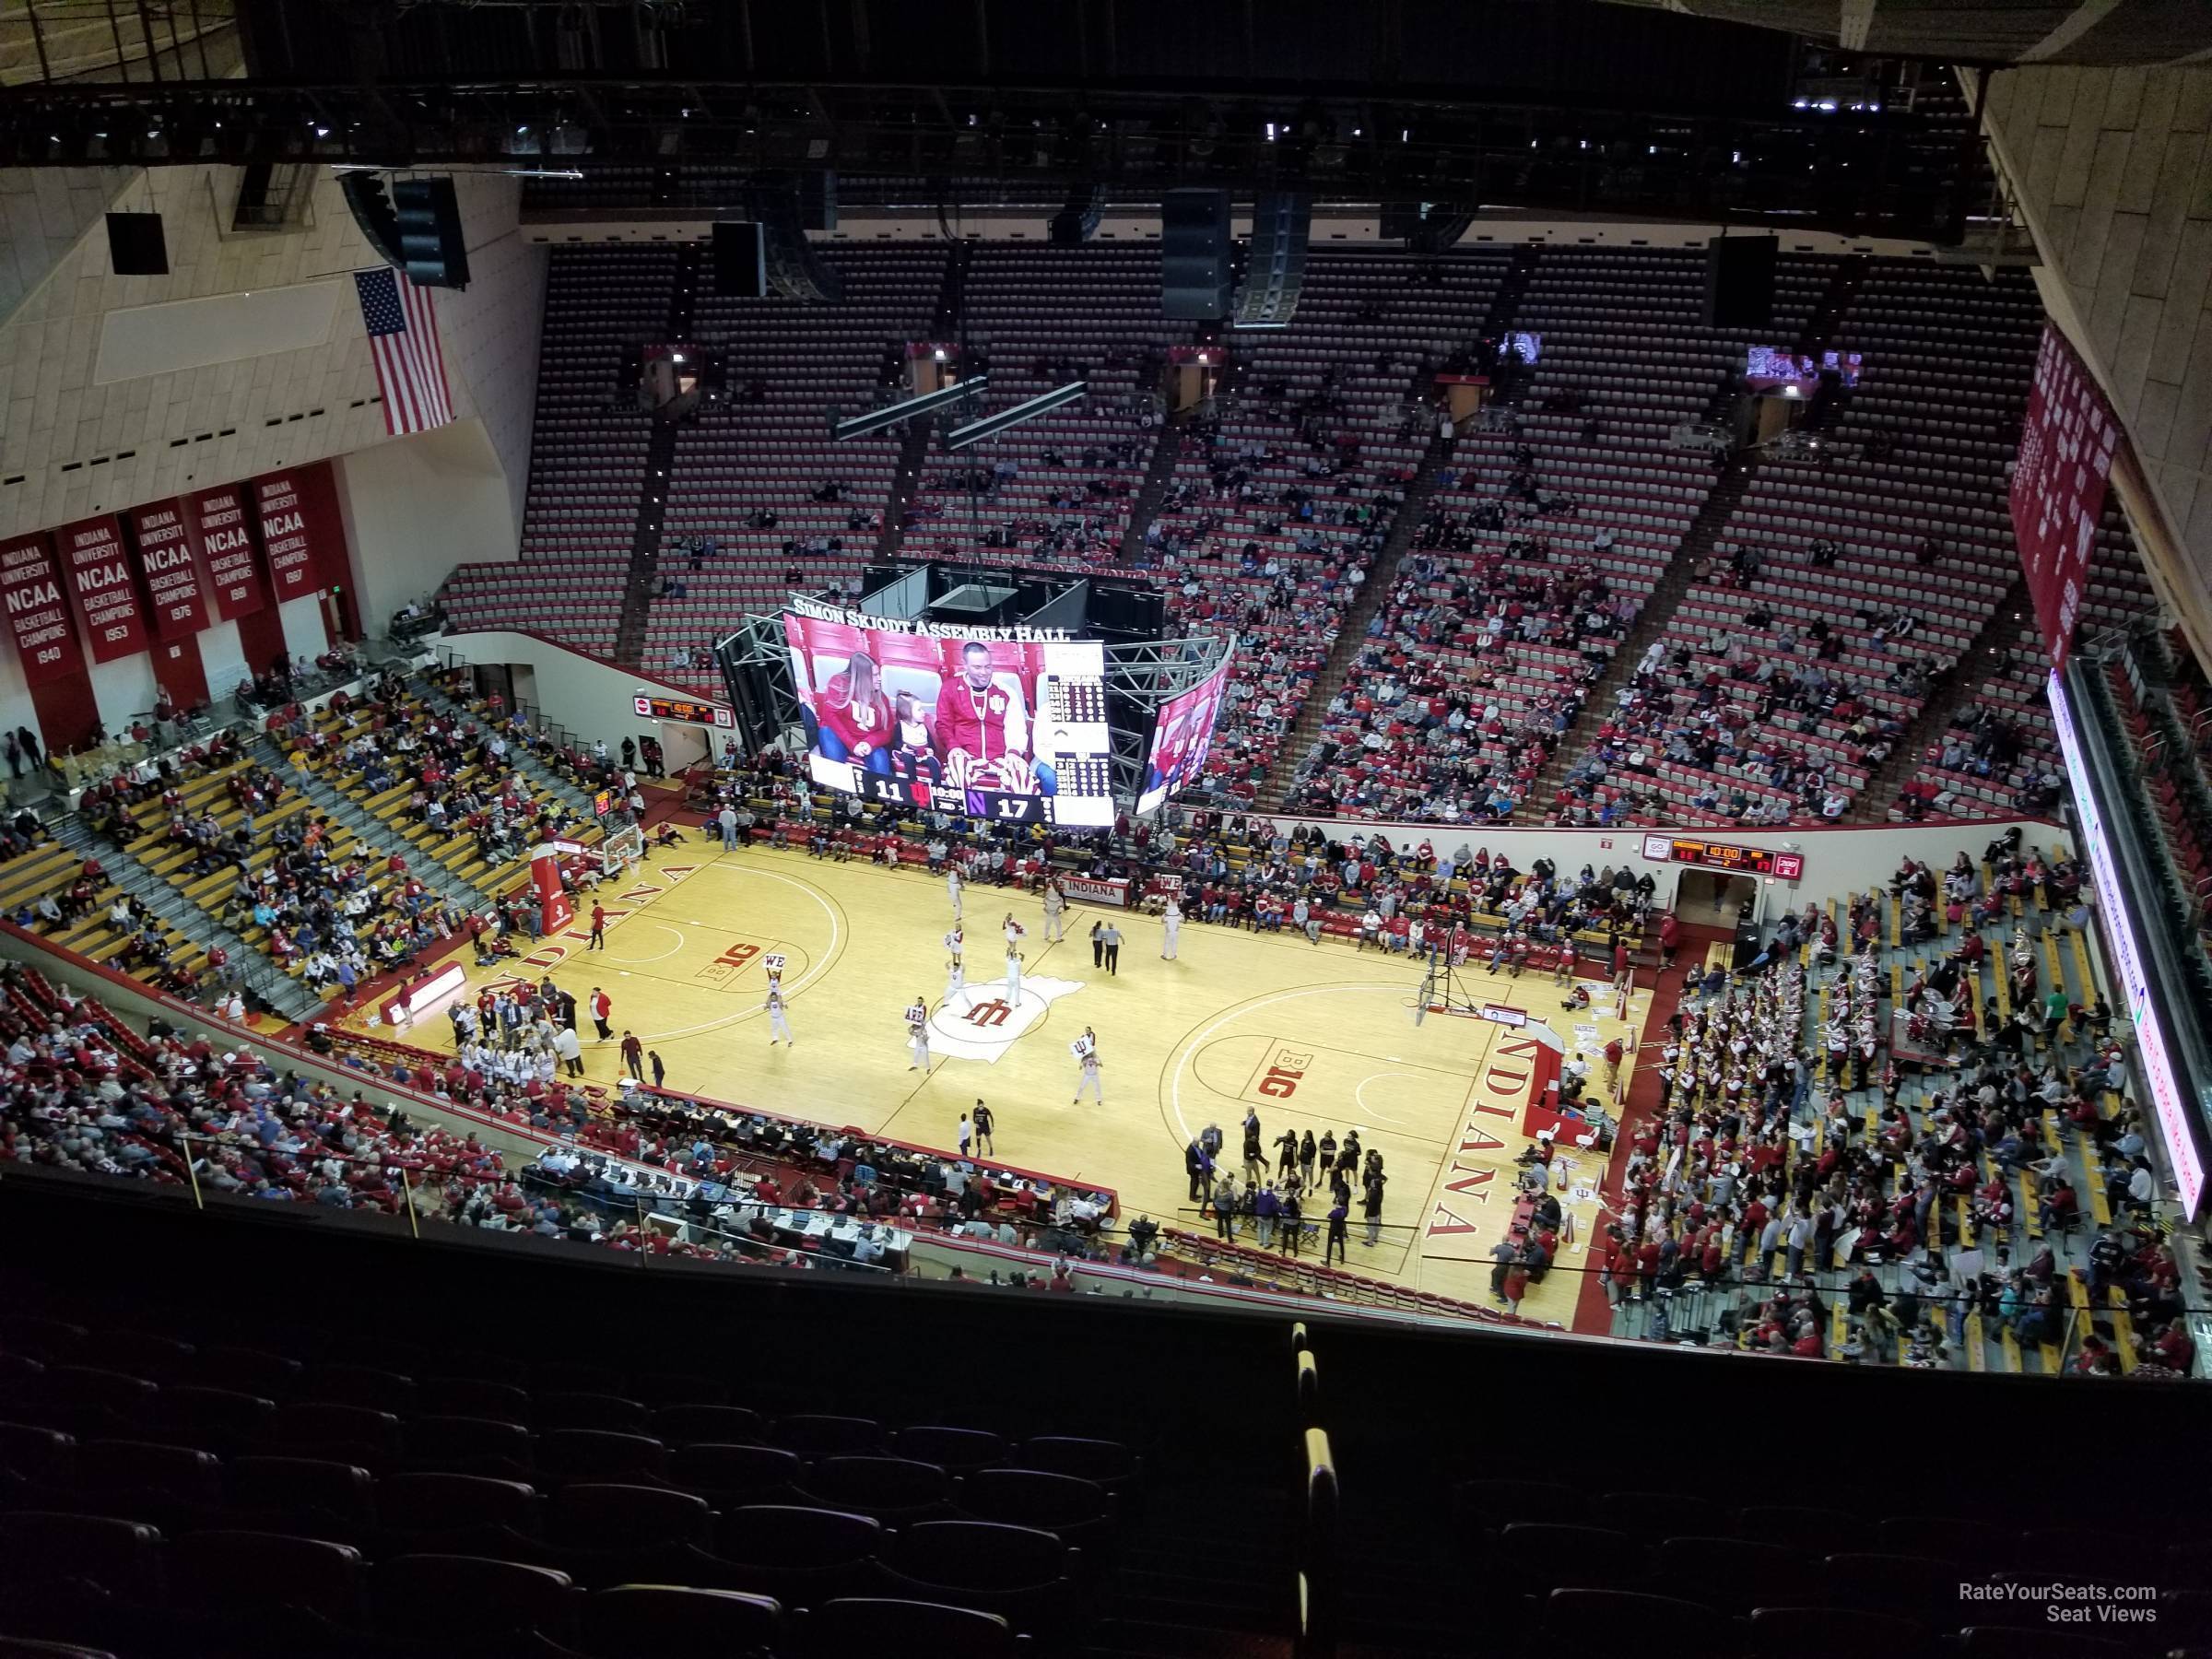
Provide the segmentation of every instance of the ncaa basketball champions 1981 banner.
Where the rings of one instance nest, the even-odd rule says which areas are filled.
[[[2065,338],[2049,323],[2045,324],[2009,497],[2010,512],[2024,571],[2053,666],[2063,668],[2076,626],[2120,429],[2100,391]]]

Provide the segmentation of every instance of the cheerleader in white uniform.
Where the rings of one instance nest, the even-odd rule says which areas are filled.
[[[966,990],[963,960],[956,955],[950,960],[948,965],[947,987],[944,1000],[947,1006],[954,1004],[957,999],[963,1007],[966,1003]]]
[[[1071,1104],[1079,1104],[1088,1090],[1098,1104],[1103,1105],[1101,1065],[1094,1032],[1088,1027],[1075,1044],[1079,1061],[1080,1072],[1077,1092]]]
[[[924,998],[918,996],[907,1008],[904,1015],[909,1033],[909,1049],[912,1058],[909,1070],[927,1069],[931,1063],[928,1037],[928,1013]]]
[[[787,1018],[786,1007],[779,979],[771,979],[765,1006],[771,1030],[771,1047],[779,1041],[790,1046],[795,1046],[795,1039]]]
[[[1162,959],[1177,960],[1178,940],[1183,915],[1176,900],[1171,898],[1163,915],[1164,935]]]

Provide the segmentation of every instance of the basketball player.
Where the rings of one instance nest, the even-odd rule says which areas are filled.
[[[928,1041],[928,1012],[924,997],[918,994],[905,1011],[904,1016],[909,1032],[909,1046],[912,1060],[909,1069],[927,1069],[931,1062]]]
[[[1088,1025],[1076,1045],[1081,1067],[1077,1092],[1070,1105],[1079,1104],[1086,1091],[1089,1091],[1097,1104],[1103,1105],[1101,1065],[1094,1031]]]
[[[1021,994],[1022,955],[1013,945],[1009,944],[1006,956],[1006,1001],[1011,1006],[1019,1007]]]
[[[768,990],[765,1006],[771,1030],[771,1046],[780,1041],[789,1046],[795,1046],[795,1040],[787,1018],[785,1002],[779,981],[771,980]]]
[[[1045,926],[1045,936],[1048,943],[1058,942],[1065,938],[1064,923],[1065,898],[1057,877],[1047,879],[1042,900]]]
[[[1163,914],[1163,942],[1162,959],[1177,960],[1178,939],[1183,915],[1176,898],[1171,896]]]
[[[955,956],[949,960],[947,987],[944,1001],[948,1006],[953,1005],[957,998],[962,1007],[966,1006],[964,964],[960,957]]]

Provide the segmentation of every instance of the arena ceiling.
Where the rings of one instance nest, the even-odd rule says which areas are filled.
[[[547,5],[481,0],[219,0],[245,62],[243,76],[202,73],[190,53],[84,68],[101,7],[203,38],[218,0],[26,0],[8,63],[17,83],[0,110],[0,165],[169,165],[192,161],[576,168],[596,162],[733,171],[830,169],[864,197],[873,180],[982,178],[1047,192],[1089,187],[1135,200],[1176,183],[1307,189],[1322,198],[1772,224],[1957,245],[1992,196],[1985,158],[1947,71],[1873,60],[1735,22],[1577,0],[672,0]],[[41,25],[65,17],[79,47],[74,75],[37,76]]]
[[[2041,64],[2110,66],[2162,66],[2212,61],[2212,6],[2200,0],[1609,0],[1612,4],[1685,14],[1706,19],[1741,23],[1882,55],[1986,66]]]

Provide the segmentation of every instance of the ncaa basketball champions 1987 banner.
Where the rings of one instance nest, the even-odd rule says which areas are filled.
[[[2053,666],[2064,666],[2087,585],[2087,574],[2120,429],[2100,391],[2065,338],[2047,322],[2043,333],[2010,492],[2010,512],[2024,571]]]

